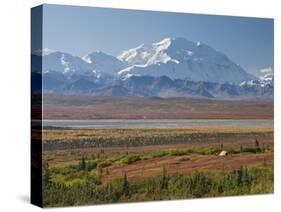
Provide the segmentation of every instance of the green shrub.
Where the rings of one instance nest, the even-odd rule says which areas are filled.
[[[104,160],[106,161],[103,161],[97,164],[99,165],[96,165],[100,168],[104,168],[108,166],[112,165],[112,162],[108,160]]]
[[[121,159],[118,161],[118,163],[123,164],[131,164],[137,161],[141,160],[141,159],[140,155],[131,153],[125,156]]]
[[[87,161],[86,166],[86,170],[89,171],[90,171],[96,168],[97,166],[97,162],[93,161]]]
[[[169,154],[168,153],[167,151],[156,151],[154,152],[153,152],[150,154],[152,158],[156,158],[163,157]]]

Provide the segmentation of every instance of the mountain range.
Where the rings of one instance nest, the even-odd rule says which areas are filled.
[[[259,79],[247,72],[224,54],[205,44],[199,42],[195,43],[184,38],[166,38],[158,42],[150,44],[142,44],[135,48],[123,51],[119,56],[115,57],[100,51],[93,52],[83,57],[79,57],[63,52],[52,52],[36,54],[32,54],[31,60],[32,66],[32,79],[40,79],[42,74],[44,92],[72,95],[115,96],[152,96],[167,97],[222,98],[273,98],[273,73],[268,73]],[[38,93],[38,86],[33,86],[32,91]]]

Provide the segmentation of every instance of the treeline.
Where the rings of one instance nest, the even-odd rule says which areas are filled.
[[[56,176],[58,176],[59,170],[50,169],[48,165],[44,165],[43,184],[44,207],[63,206],[67,206],[92,204],[139,201],[179,199],[239,195],[273,193],[273,170],[265,165],[258,168],[248,168],[244,167],[227,173],[217,171],[203,172],[195,172],[187,176],[177,174],[170,176],[168,175],[165,167],[163,167],[163,171],[161,176],[150,177],[138,182],[132,182],[128,181],[126,172],[121,179],[116,179],[107,184],[101,184],[101,175],[94,175],[87,171],[83,171],[83,164],[80,164],[80,171],[65,170],[68,180],[72,179],[72,183],[66,183],[65,178],[60,182],[52,177],[56,175],[53,172],[57,171]]]
[[[234,139],[250,139],[259,138],[259,140],[263,140],[263,138],[267,136],[271,136],[271,133],[252,133],[254,132],[246,133],[190,133],[178,135],[170,134],[172,135],[164,135],[158,134],[155,132],[150,135],[144,135],[144,136],[137,134],[134,136],[128,137],[122,136],[116,137],[108,135],[91,138],[86,136],[83,139],[79,138],[68,138],[64,140],[56,140],[56,139],[45,141],[43,145],[44,150],[74,149],[81,148],[89,148],[96,147],[94,148],[103,147],[134,147],[150,145],[180,144],[189,144],[198,142],[211,144],[212,142],[216,142],[222,140],[226,143],[229,139],[230,143]]]

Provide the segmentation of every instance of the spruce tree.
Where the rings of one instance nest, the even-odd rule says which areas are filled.
[[[79,169],[81,170],[85,170],[86,168],[86,162],[84,157],[83,156],[79,164]]]
[[[256,139],[255,139],[256,153],[260,152],[261,148],[260,150],[260,145],[258,140]]]
[[[168,182],[167,173],[166,166],[163,166],[162,176],[162,180],[161,187],[163,189],[167,188]]]
[[[125,173],[123,179],[122,188],[122,192],[126,197],[129,193],[129,181],[128,183],[126,172]]]
[[[243,151],[243,145],[240,145],[240,153],[244,152]]]

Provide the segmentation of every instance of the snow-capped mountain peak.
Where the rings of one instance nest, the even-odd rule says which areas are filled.
[[[233,62],[224,54],[201,42],[193,42],[179,36],[178,38],[166,38],[158,42],[150,44],[143,44],[137,47],[122,52],[118,57],[121,61],[127,62],[130,66],[123,70],[119,71],[120,78],[126,78],[130,76],[138,75],[136,76],[148,75],[157,77],[166,75],[172,79],[185,79],[197,81],[205,81],[225,83],[225,82],[240,83],[243,81],[248,80],[255,79],[255,77],[249,74],[241,67]]]
[[[263,69],[261,69],[260,72],[262,75],[258,78],[260,79],[245,81],[240,84],[240,86],[245,87],[263,87],[261,88],[268,87],[273,87],[274,81],[274,73],[271,67]]]
[[[143,44],[140,45],[135,48],[134,48],[127,50],[123,51],[117,58],[122,61],[124,61],[130,64],[135,63],[141,63],[141,59],[145,58],[147,55],[144,54],[140,56],[140,58],[137,58],[136,57],[139,53],[139,52],[143,51],[148,48],[149,47],[147,47]],[[139,62],[138,61],[138,59],[140,60]]]
[[[146,44],[142,44],[135,48],[130,49],[122,52],[118,57],[121,61],[126,61],[128,64],[133,65],[138,65],[147,66],[159,63],[166,63],[171,61],[172,62],[178,63],[178,61],[172,58],[167,54],[167,50],[171,44],[171,38],[166,38],[158,42],[156,42],[149,45]]]
[[[160,50],[165,50],[171,45],[172,39],[170,38],[165,38],[160,41],[155,43],[152,43],[152,47],[153,46],[159,49]]]
[[[121,61],[117,58],[113,56],[107,54],[101,51],[95,51],[83,57],[83,60],[90,64],[92,69],[99,72],[112,75],[116,75],[119,70],[121,70],[127,66],[126,63],[126,62]]]
[[[49,54],[44,56],[43,63],[43,72],[54,71],[64,73],[76,73],[76,74],[80,73],[84,73],[90,70],[90,68],[89,64],[85,63],[81,58],[67,53],[56,51],[58,52],[53,52]]]
[[[265,74],[265,75],[260,77],[260,80],[267,81],[272,81],[274,77],[273,73],[269,73]]]

